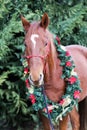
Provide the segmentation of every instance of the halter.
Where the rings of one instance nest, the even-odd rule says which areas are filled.
[[[48,48],[47,48],[47,52],[46,50],[47,54],[45,56],[37,55],[32,55],[22,56],[25,58],[31,60],[29,59],[36,58],[40,58],[42,61],[44,65],[44,70],[43,71],[45,75],[46,69],[46,60],[49,55],[49,51],[50,52]],[[51,44],[50,43],[46,44],[49,45],[47,47]]]
[[[26,59],[30,59],[36,57],[41,59],[44,60],[44,56],[39,56],[35,55],[31,55],[29,56],[25,56]]]
[[[47,52],[46,50],[47,54],[45,56],[37,55],[31,55],[23,56],[23,58],[31,60],[29,59],[34,58],[40,58],[44,64],[44,70],[43,71],[45,75],[46,69],[46,60],[49,55],[49,51],[50,52],[48,48],[47,47]],[[48,118],[50,122],[51,129],[54,130],[53,125],[52,123],[50,114],[48,110],[48,105],[46,99],[45,90],[44,89],[44,85],[41,85],[42,92],[44,99],[45,104],[47,112]],[[31,87],[29,86],[29,82],[30,81],[26,80],[26,84],[27,88]],[[51,43],[48,43],[48,47],[49,45]],[[29,66],[29,65],[28,64],[28,66]]]
[[[46,96],[44,88],[44,85],[41,85],[42,93],[44,98],[45,106],[46,108],[49,121],[50,122],[51,130],[55,130],[54,129],[51,118],[48,108],[48,105],[46,100]],[[40,58],[44,63],[44,59],[45,61],[47,57],[48,57],[49,53],[48,52],[46,56],[42,56],[38,55],[40,56],[34,55],[25,56],[26,59],[36,58]],[[45,62],[44,67],[44,74],[46,71],[46,62]],[[29,87],[29,83],[28,80],[26,84],[28,85],[26,85],[29,89],[30,85]]]
[[[25,56],[25,58],[30,59],[35,57],[40,58],[43,60],[47,58],[49,54],[49,48],[48,48],[51,43],[49,42],[48,41],[46,50],[47,54],[45,56],[37,55],[31,55]],[[58,38],[59,41],[58,42],[60,43],[60,40]]]

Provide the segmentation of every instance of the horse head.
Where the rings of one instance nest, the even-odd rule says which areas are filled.
[[[23,26],[26,32],[25,39],[25,55],[27,59],[29,67],[30,72],[29,75],[29,80],[30,84],[34,85],[35,86],[39,86],[43,84],[44,82],[44,75],[46,67],[47,62],[49,62],[48,66],[51,66],[48,68],[52,69],[51,67],[53,62],[52,57],[53,57],[52,54],[53,56],[52,49],[53,51],[52,42],[52,35],[47,29],[49,23],[49,19],[47,14],[45,13],[42,17],[42,19],[40,21],[31,23],[26,20],[23,16],[21,18]]]

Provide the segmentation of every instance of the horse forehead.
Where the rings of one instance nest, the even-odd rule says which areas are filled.
[[[36,40],[34,39],[39,37],[39,35],[37,34],[32,34],[30,38],[32,42]]]
[[[34,44],[34,49],[36,46],[36,38],[39,38],[39,35],[37,34],[32,34],[30,38],[30,41],[31,39],[33,46]]]

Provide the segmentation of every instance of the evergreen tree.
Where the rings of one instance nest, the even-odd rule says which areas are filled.
[[[24,41],[24,31],[21,22],[20,16],[23,15],[30,21],[39,20],[44,12],[47,12],[50,18],[50,23],[49,28],[51,32],[59,36],[61,40],[61,44],[65,45],[72,44],[78,44],[86,46],[87,44],[87,1],[85,0],[78,0],[80,1],[74,0],[34,0],[36,1],[28,0],[13,0],[15,1],[11,0],[4,1],[6,0],[0,0],[0,127],[6,126],[8,125],[19,128],[21,126],[22,126],[23,122],[29,121],[32,117],[34,120],[37,119],[34,115],[32,110],[27,101],[26,96],[26,90],[23,75],[23,68],[20,60],[22,54],[24,50],[23,39]]]

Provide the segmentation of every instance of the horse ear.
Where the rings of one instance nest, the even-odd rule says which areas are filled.
[[[22,15],[21,17],[22,23],[25,30],[27,32],[30,26],[30,24]]]
[[[43,15],[40,23],[40,26],[44,28],[45,29],[46,29],[49,23],[49,19],[47,13],[43,13],[45,14]]]

